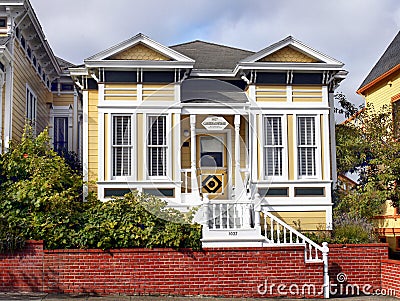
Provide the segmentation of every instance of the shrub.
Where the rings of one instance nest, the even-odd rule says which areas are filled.
[[[0,217],[0,253],[11,252],[22,248],[25,244],[25,240],[21,233],[20,229],[14,229],[9,227],[7,221],[4,217]]]
[[[8,152],[2,155],[0,159],[0,195],[1,199],[0,206],[0,217],[7,222],[7,231],[3,230],[3,237],[5,232],[14,233],[23,238],[39,240],[43,239],[51,246],[73,247],[75,231],[82,223],[80,211],[87,205],[82,202],[81,192],[83,183],[82,177],[77,174],[66,164],[64,159],[52,150],[47,130],[35,137],[33,136],[31,126],[26,126],[23,136],[19,144],[12,143]]]
[[[334,217],[333,231],[324,230],[312,231],[304,234],[309,238],[314,241],[320,244],[323,242],[342,244],[358,244],[376,242],[377,240],[374,230],[373,225],[369,222],[367,218],[356,217],[346,214],[342,214]]]
[[[377,241],[374,231],[373,225],[366,218],[358,217],[352,217],[346,214],[343,214],[335,218],[333,233],[334,243],[348,243],[352,244],[363,243],[369,243]]]
[[[184,214],[177,210],[166,207],[167,203],[159,199],[133,191],[122,198],[115,199],[105,202],[98,201],[84,213],[85,226],[78,233],[78,244],[80,248],[100,248],[104,249],[115,248],[142,247],[171,247],[175,248],[190,247],[196,249],[200,249],[200,237],[201,233],[199,225],[191,225]]]
[[[187,216],[176,210],[168,209],[165,202],[153,197],[133,192],[122,198],[104,202],[99,202],[94,194],[89,195],[86,202],[82,202],[82,191],[83,183],[82,176],[74,170],[78,161],[74,157],[68,161],[61,157],[52,149],[47,131],[43,132],[36,137],[33,136],[31,127],[27,126],[20,144],[12,143],[9,151],[0,157],[0,233],[0,251],[12,250],[21,246],[21,242],[27,239],[44,240],[46,249],[63,248],[98,248],[153,247],[190,247],[196,249],[200,248],[201,229],[199,225],[192,225]]]

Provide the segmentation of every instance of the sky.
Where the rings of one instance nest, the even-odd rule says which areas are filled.
[[[80,64],[86,58],[133,36],[140,32],[165,45],[169,46],[198,39],[254,51],[258,51],[290,35],[315,49],[343,62],[349,74],[337,91],[345,93],[348,99],[357,104],[361,104],[363,99],[354,93],[400,29],[400,1],[396,0],[198,0],[148,0],[144,1],[126,0],[30,0],[33,6],[45,33],[46,37],[56,55],[73,63]]]

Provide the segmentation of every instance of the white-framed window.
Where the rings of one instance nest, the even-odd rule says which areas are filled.
[[[284,149],[283,140],[282,116],[273,116],[265,116],[264,119],[264,173],[265,177],[283,176],[283,165],[284,155],[283,153]]]
[[[26,87],[26,120],[29,122],[33,129],[33,130],[35,134],[36,129],[36,125],[37,105],[37,98],[35,94],[32,90],[27,84]]]
[[[132,172],[131,168],[132,156],[132,147],[133,149],[132,140],[132,117],[125,115],[113,115],[112,118],[112,167],[113,177],[131,176]]]
[[[53,141],[54,149],[54,150],[58,151],[62,151],[64,150],[68,151],[68,138],[69,140],[68,132],[69,128],[68,127],[68,117],[54,117]]]
[[[317,173],[316,158],[317,153],[316,122],[316,116],[297,116],[297,137],[298,159],[298,174],[300,178],[316,177]]]
[[[163,177],[167,176],[167,147],[168,149],[167,140],[167,116],[163,115],[153,116],[149,115],[148,118],[148,125],[147,154],[147,158],[148,160],[147,165],[148,175],[151,177]]]

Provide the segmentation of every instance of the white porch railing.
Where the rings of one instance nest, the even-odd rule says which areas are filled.
[[[181,178],[182,182],[181,187],[181,192],[184,193],[190,193],[192,192],[191,185],[191,169],[181,169]]]
[[[222,229],[232,230],[245,229],[250,229],[254,227],[254,223],[252,220],[252,205],[247,202],[243,202],[231,201],[224,200],[219,202],[212,201],[204,204],[205,207],[206,219],[209,230]]]
[[[329,250],[327,242],[319,245],[275,216],[265,208],[261,209],[261,201],[260,196],[256,194],[253,201],[249,199],[246,201],[208,200],[206,194],[203,199],[203,237],[202,241],[204,247],[213,247],[236,246],[240,247],[261,246],[265,247],[298,245],[304,247],[305,262],[309,263],[314,262],[322,262],[324,265],[323,271],[324,283],[324,297],[329,299],[328,254]]]

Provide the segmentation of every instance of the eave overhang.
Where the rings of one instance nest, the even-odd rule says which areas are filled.
[[[356,93],[360,95],[363,95],[364,92],[375,85],[376,84],[397,71],[400,70],[400,64],[396,66],[383,74],[372,81],[366,85],[357,90]]]
[[[263,62],[247,63],[243,62],[239,63],[235,69],[236,74],[238,70],[290,70],[313,71],[338,71],[342,70],[343,64],[338,65],[338,64],[314,63],[293,63],[277,62],[271,63],[267,62]]]
[[[170,68],[190,69],[194,67],[194,62],[170,61],[147,61],[125,60],[85,60],[84,63],[87,68],[138,68],[161,69],[172,69]]]

